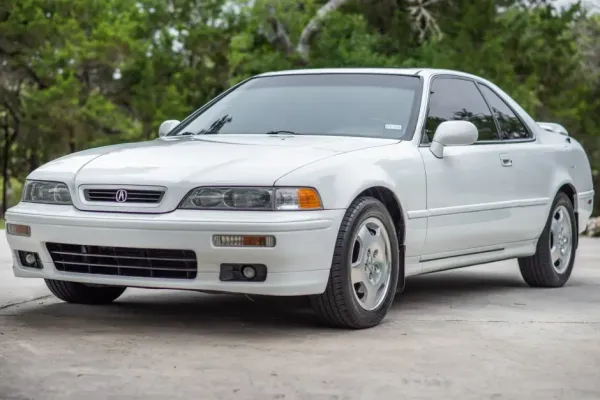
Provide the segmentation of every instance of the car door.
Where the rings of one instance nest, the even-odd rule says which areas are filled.
[[[467,78],[447,76],[437,76],[432,82],[425,131],[419,148],[425,164],[427,187],[427,232],[422,261],[441,259],[487,251],[492,247],[515,241],[513,233],[515,224],[519,223],[512,209],[514,202],[519,196],[510,158],[500,136],[495,118],[475,82]],[[469,120],[479,129],[479,139],[475,144],[466,146],[447,146],[441,159],[434,156],[430,151],[429,146],[438,125],[447,120]]]
[[[546,221],[551,200],[552,178],[556,160],[551,153],[552,149],[537,142],[531,128],[527,126],[522,117],[503,99],[503,95],[498,93],[485,83],[477,82],[478,86],[492,111],[497,122],[503,145],[502,157],[512,166],[506,171],[511,173],[516,191],[513,213],[519,222],[512,227],[512,234],[515,241],[523,241],[536,239],[540,234]],[[566,140],[563,147],[568,148],[572,146]]]

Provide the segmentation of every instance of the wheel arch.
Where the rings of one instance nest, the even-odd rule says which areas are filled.
[[[574,186],[570,183],[563,183],[559,188],[557,191],[557,195],[559,193],[563,193],[567,195],[571,201],[576,214],[578,209],[577,198],[577,192]]]
[[[401,203],[398,198],[392,190],[384,186],[372,186],[361,191],[352,201],[367,196],[375,198],[383,203],[393,220],[398,240],[399,250],[399,271],[397,293],[404,291],[405,281],[405,252],[406,226],[404,214]]]
[[[576,230],[574,248],[577,249],[578,247],[579,218],[578,209],[578,200],[576,188],[569,182],[566,182],[561,184],[557,191],[555,196],[560,193],[564,193],[571,201],[573,208],[575,216],[575,221]]]
[[[363,190],[355,197],[353,201],[360,197],[367,196],[374,197],[383,203],[393,219],[399,245],[405,245],[406,230],[406,226],[402,207],[399,200],[392,190],[383,186],[373,186]]]

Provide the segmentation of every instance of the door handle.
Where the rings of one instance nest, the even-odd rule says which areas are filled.
[[[501,154],[500,157],[501,163],[503,167],[511,167],[513,163],[512,161],[507,154]]]

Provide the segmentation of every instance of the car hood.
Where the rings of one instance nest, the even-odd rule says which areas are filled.
[[[398,140],[372,138],[316,136],[217,135],[219,136],[169,137],[145,142],[108,146],[80,152],[60,158],[41,167],[32,173],[29,178],[57,180],[73,183],[77,186],[84,184],[95,184],[183,186],[218,185],[271,185],[281,176],[304,165],[342,153],[394,143]]]

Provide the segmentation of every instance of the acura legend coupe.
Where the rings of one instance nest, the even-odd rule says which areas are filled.
[[[532,287],[562,287],[571,276],[580,233],[584,230],[593,208],[594,191],[589,161],[581,145],[565,132],[536,123],[513,99],[493,83],[479,77],[455,71],[424,69],[358,69],[283,70],[254,76],[228,89],[182,121],[164,121],[155,140],[102,147],[70,154],[41,166],[29,175],[24,186],[22,201],[7,212],[7,236],[14,260],[13,272],[17,277],[44,278],[51,292],[66,303],[104,304],[114,301],[129,287],[175,289],[277,296],[308,296],[317,315],[329,326],[358,329],[375,326],[384,319],[397,293],[401,293],[409,276],[516,258],[524,280]]]

